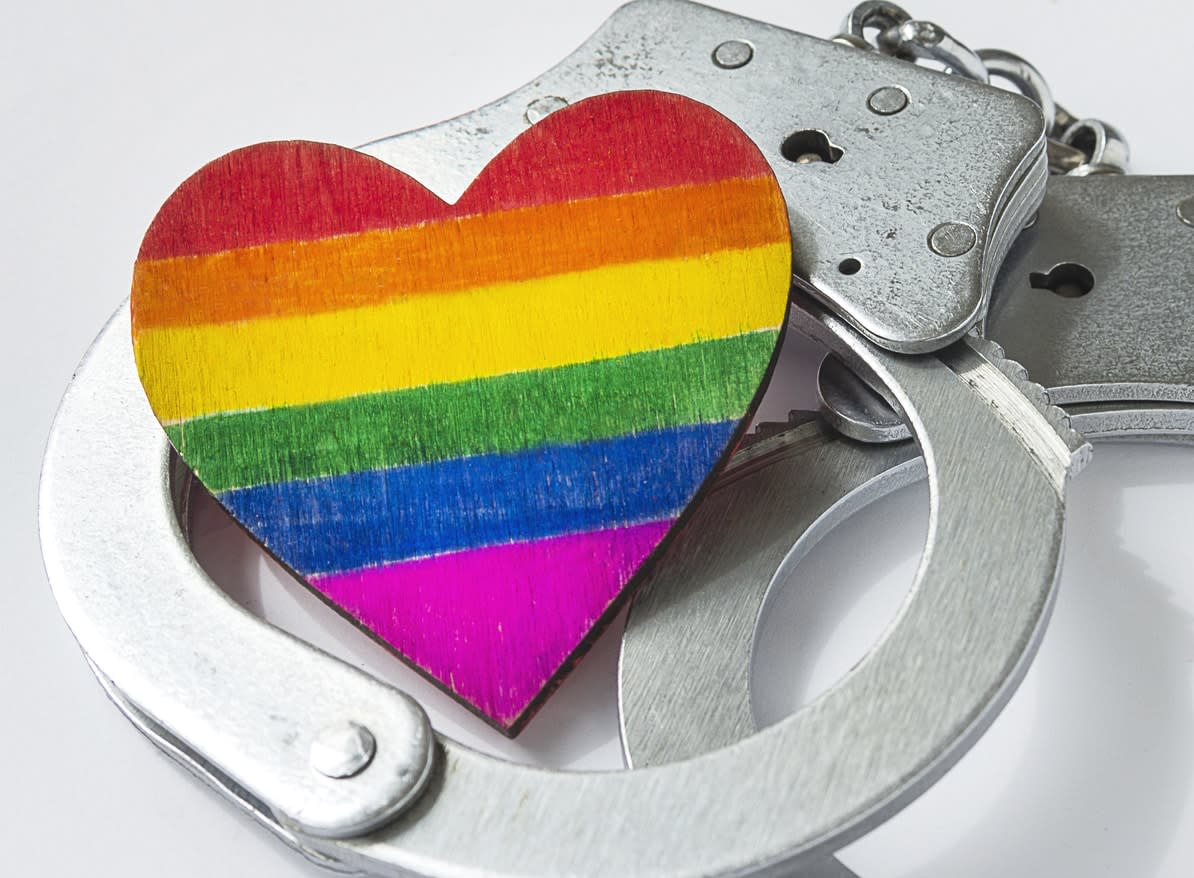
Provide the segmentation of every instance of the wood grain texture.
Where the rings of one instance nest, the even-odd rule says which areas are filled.
[[[772,197],[772,184],[767,178],[713,182],[618,196],[562,202],[309,241],[287,241],[216,252],[205,257],[183,256],[138,262],[135,283],[145,294],[138,319],[142,328],[228,323],[268,316],[311,316],[321,305],[329,311],[383,304],[427,292],[451,292],[573,273],[616,264],[700,256],[720,250],[737,250],[772,243],[773,229],[764,216],[747,216],[742,223],[726,224],[723,205],[729,201]],[[498,242],[517,241],[525,259],[512,259],[509,249]],[[331,284],[345,291],[333,300],[319,294]],[[264,281],[270,285],[272,295],[263,298],[252,291]],[[221,291],[197,301],[189,294],[196,290]],[[668,216],[668,223],[657,222],[657,216]]]
[[[499,286],[482,286],[450,295],[418,295],[382,305],[228,323],[143,330],[136,341],[142,381],[162,420],[172,422],[216,413],[316,403],[363,394],[541,370],[774,328],[774,304],[747,295],[749,285],[788,274],[775,268],[789,253],[786,243],[741,250],[722,250],[697,258],[619,264]],[[485,327],[476,344],[460,344],[472,326]],[[688,312],[677,320],[677,302],[684,302]],[[420,356],[394,356],[394,351],[428,353]],[[176,380],[181,373],[193,376],[185,385]]]
[[[217,498],[266,548],[333,604],[508,734],[517,732],[618,605],[621,596],[730,449],[768,374],[786,315],[791,258],[786,207],[766,161],[740,130],[709,108],[673,94],[626,92],[586,100],[541,120],[494,159],[457,203],[447,205],[400,171],[348,149],[304,142],[261,144],[218,158],[182,185],[150,225],[134,271],[132,331],[138,370],[150,401],[180,454]]]
[[[193,468],[203,472],[207,489],[218,492],[265,483],[288,482],[460,457],[609,438],[684,424],[737,419],[758,390],[754,376],[733,368],[744,359],[765,357],[775,345],[774,333],[763,331],[663,350],[654,350],[562,367],[545,374],[543,370],[510,373],[489,379],[428,385],[410,389],[354,396],[321,404],[260,409],[197,418],[167,426],[168,435]],[[645,387],[670,387],[672,404],[662,408],[656,397],[643,393]],[[710,382],[710,371],[724,379]]]

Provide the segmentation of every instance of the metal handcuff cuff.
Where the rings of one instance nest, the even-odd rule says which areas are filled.
[[[671,549],[672,554],[635,596],[622,642],[619,690],[623,744],[628,763],[638,767],[685,759],[739,741],[756,730],[750,692],[750,669],[756,629],[780,580],[829,530],[866,505],[925,477],[925,463],[898,416],[866,385],[830,356],[820,368],[821,414],[793,412],[788,424],[765,425],[738,457]],[[1016,242],[997,283],[986,331],[1048,383],[1052,397],[1063,402],[1073,424],[1089,439],[1194,443],[1194,365],[1179,342],[1189,332],[1189,308],[1183,304],[1194,284],[1194,263],[1172,264],[1172,255],[1188,245],[1190,231],[1175,211],[1194,187],[1191,177],[1052,177],[1037,222]],[[1043,272],[1081,265],[1098,278],[1098,295],[1070,299],[1042,293]],[[815,874],[849,876],[847,868],[828,859]],[[682,632],[711,629],[716,636],[691,639]],[[1142,289],[1158,298],[1140,309]],[[1123,322],[1130,301],[1134,315],[1129,327]]]
[[[188,472],[172,454],[137,383],[122,307],[82,362],[55,421],[44,464],[40,515],[46,567],[59,605],[101,683],[126,715],[160,747],[306,856],[331,868],[389,875],[661,875],[766,874],[816,863],[903,806],[950,767],[1005,703],[1029,664],[1049,612],[1060,565],[1066,480],[1089,450],[1059,409],[995,345],[967,332],[983,319],[997,272],[1017,235],[1041,205],[1049,164],[1096,170],[1113,159],[1117,135],[1076,163],[1073,143],[1048,141],[1040,109],[1014,94],[678,0],[640,0],[625,7],[563,64],[495,104],[427,129],[370,144],[362,150],[411,173],[443,198],[457,196],[490,158],[523,129],[557,106],[613,90],[651,88],[690,96],[728,116],[762,148],[799,220],[792,228],[800,272],[793,325],[823,342],[898,408],[923,454],[930,485],[930,533],[912,597],[886,639],[830,693],[777,725],[715,751],[641,770],[592,774],[547,771],[504,763],[437,736],[414,699],[240,611],[206,577],[187,546]],[[624,666],[623,707],[628,749],[637,763],[640,722],[675,723],[668,700],[637,704],[628,680],[645,633],[674,624],[649,609],[661,582],[690,570],[684,560],[665,563],[636,610]],[[367,769],[342,779],[313,771],[307,757],[316,733],[347,716],[370,728],[378,749]],[[893,15],[898,54],[940,48],[947,68],[959,45],[927,32],[890,4],[867,3],[850,21],[857,42],[864,28]],[[1180,406],[1089,411],[1091,427],[1163,421],[1167,435],[1183,432]],[[1168,401],[1190,401],[1161,360],[1159,375],[1083,379],[1072,386],[1131,382]],[[755,549],[761,570],[800,530],[795,516],[767,550]],[[770,459],[762,441],[726,477],[731,483]],[[722,638],[719,624],[705,620],[686,635],[702,641]],[[724,488],[709,495],[691,524],[735,492]],[[741,503],[764,510],[776,500],[764,491]],[[1005,77],[1034,85],[1022,68],[1005,64]],[[896,466],[906,481],[909,467],[886,456],[876,477]],[[833,166],[837,137],[851,161]],[[862,277],[845,269],[853,259],[869,267]],[[1036,227],[1051,229],[1046,200]],[[1123,399],[1097,393],[1082,402]],[[1006,539],[986,539],[998,525]]]

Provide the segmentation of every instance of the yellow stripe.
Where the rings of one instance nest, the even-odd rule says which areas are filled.
[[[642,262],[434,296],[416,296],[383,305],[305,316],[270,318],[232,324],[143,329],[133,346],[143,384],[159,419],[166,423],[222,412],[323,402],[361,394],[572,364],[778,327],[785,313],[790,270],[790,247],[786,242],[743,250],[724,250],[696,258]]]

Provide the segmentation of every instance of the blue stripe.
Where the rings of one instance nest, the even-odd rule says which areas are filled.
[[[219,501],[270,550],[304,576],[325,574],[440,553],[671,517],[682,511],[723,453],[738,421],[725,422],[691,425],[571,445],[546,446],[510,454],[485,455],[322,478],[256,486],[218,494]]]

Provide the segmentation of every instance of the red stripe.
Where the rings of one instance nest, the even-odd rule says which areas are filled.
[[[489,164],[458,204],[485,210],[504,209],[715,181],[769,176],[773,173],[756,145],[726,118],[709,107],[681,96],[649,90],[601,95],[550,115],[512,143]]]
[[[181,185],[162,208],[145,236],[138,259],[153,259],[204,254],[283,241],[313,240],[361,231],[404,227],[435,219],[735,178],[750,178],[771,173],[757,147],[723,115],[688,98],[659,92],[639,91],[600,95],[550,115],[514,141],[488,165],[459,202],[450,206],[407,175],[372,157],[338,146],[300,141],[266,143],[234,151],[207,165]]]
[[[211,162],[185,181],[162,207],[147,232],[137,258],[141,260],[205,254],[290,240],[313,240],[346,233],[386,228],[444,214],[445,206],[441,200],[410,177],[373,158],[339,146],[299,141],[260,144],[237,150]]]

